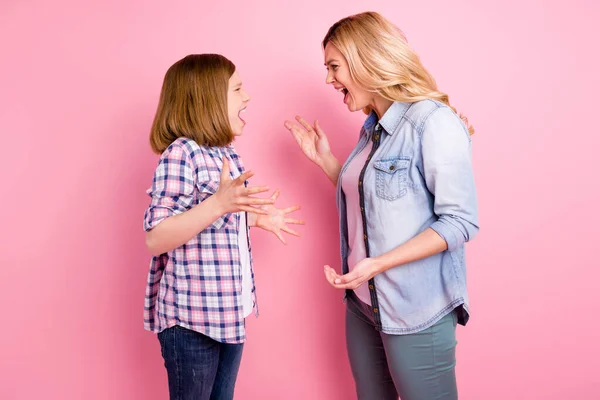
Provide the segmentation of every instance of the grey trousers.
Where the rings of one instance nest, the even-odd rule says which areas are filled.
[[[375,328],[372,308],[358,299],[353,293],[349,293],[347,302],[346,323],[346,337],[348,354],[359,400],[397,400],[399,395],[402,400],[454,400],[458,399],[455,371],[456,326],[457,322],[456,312],[452,311],[431,327],[413,334],[403,335],[393,335],[379,332]]]

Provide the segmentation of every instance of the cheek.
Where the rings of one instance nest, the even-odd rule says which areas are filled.
[[[354,88],[354,92],[356,97],[361,100],[364,100],[368,98],[368,93],[365,91],[358,88]]]

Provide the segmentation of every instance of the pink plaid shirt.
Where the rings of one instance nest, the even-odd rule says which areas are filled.
[[[147,283],[144,313],[144,328],[157,333],[175,325],[199,332],[222,343],[241,343],[245,341],[245,335],[242,297],[242,272],[238,247],[239,213],[224,214],[187,243],[167,253],[152,258]],[[223,156],[227,157],[231,166],[231,177],[236,178],[244,171],[243,162],[232,146],[222,147],[204,147],[187,138],[178,138],[163,153],[155,172],[152,186],[147,192],[152,200],[144,215],[144,230],[149,231],[166,218],[187,211],[216,192],[219,185]],[[252,270],[252,295],[257,316],[254,275]]]

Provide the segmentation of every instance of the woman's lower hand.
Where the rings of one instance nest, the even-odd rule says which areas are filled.
[[[327,265],[324,266],[324,272],[327,280],[335,289],[349,289],[354,290],[366,282],[367,282],[377,274],[379,269],[379,264],[374,258],[365,258],[358,263],[349,273],[342,275],[337,274],[334,269]]]

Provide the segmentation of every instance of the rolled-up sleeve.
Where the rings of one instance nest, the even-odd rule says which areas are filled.
[[[162,221],[167,218],[174,215],[180,214],[190,209],[193,205],[193,201],[195,182],[195,178],[191,163],[191,159],[184,148],[180,146],[171,146],[161,157],[153,178],[153,182],[151,188],[146,192],[151,198],[150,206],[146,209],[144,217],[144,230],[148,231],[152,229]]]
[[[477,201],[474,176],[472,166],[470,137],[460,119],[448,107],[439,107],[427,119],[423,127],[422,138],[422,151],[424,176],[428,190],[434,195],[434,213],[439,217],[430,227],[436,232],[447,242],[448,250],[452,251],[473,238],[479,230]]]

